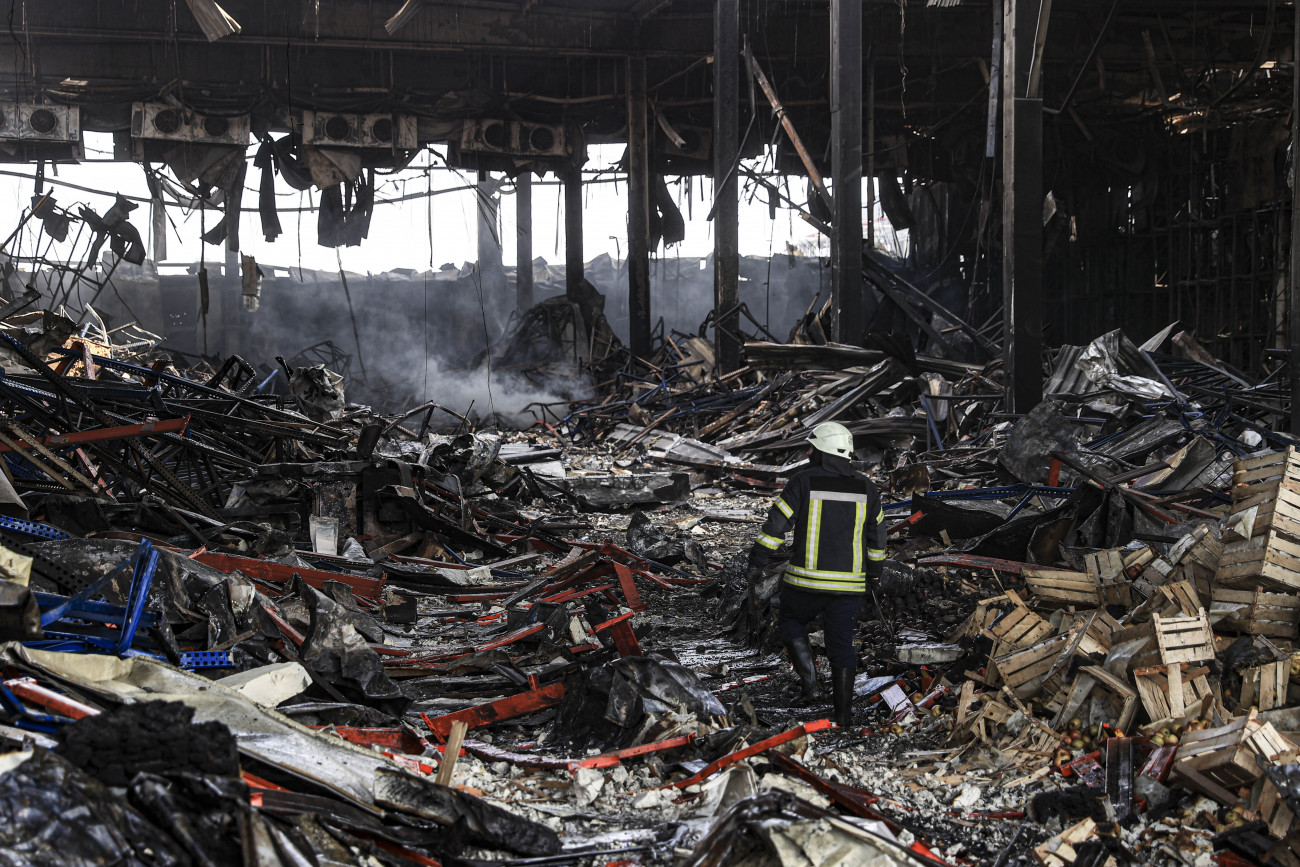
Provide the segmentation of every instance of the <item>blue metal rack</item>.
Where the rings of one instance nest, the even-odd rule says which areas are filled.
[[[37,593],[36,598],[41,611],[41,623],[46,639],[27,642],[25,646],[69,652],[110,653],[116,655],[131,655],[131,648],[141,627],[150,627],[156,623],[157,615],[144,611],[161,555],[148,540],[143,540],[131,558],[120,564],[73,596],[64,597],[53,594]],[[129,570],[131,577],[126,606],[96,600],[110,583]]]
[[[180,653],[180,668],[189,670],[231,667],[233,663],[229,651],[196,651]]]
[[[37,539],[57,541],[67,540],[72,538],[69,534],[55,527],[40,523],[0,515],[0,529],[14,533],[30,536]]]

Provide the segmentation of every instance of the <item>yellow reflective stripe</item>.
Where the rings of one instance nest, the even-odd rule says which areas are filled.
[[[793,510],[782,498],[778,497],[774,502],[774,506],[788,519],[793,517]]]
[[[875,523],[879,525],[884,523],[884,518],[885,516],[882,508],[876,518]]]
[[[787,574],[784,579],[785,583],[805,589],[833,592],[854,593],[866,593],[866,579],[859,579],[855,581],[821,580],[797,577]]]
[[[783,539],[763,533],[759,533],[756,540],[759,545],[774,551],[778,549],[782,543]]]
[[[887,556],[886,551],[881,549],[868,549],[868,557],[871,561],[876,562],[885,560]]]
[[[854,531],[853,540],[853,561],[852,568],[855,573],[861,572],[863,568],[862,556],[863,534],[866,517],[866,503],[858,502],[855,507]]]
[[[809,569],[791,564],[786,567],[785,572],[787,576],[794,575],[802,577],[831,580],[852,581],[865,578],[865,573],[846,572]]]
[[[822,507],[820,501],[815,500],[810,501],[806,543],[805,566],[810,569],[816,569],[817,563],[820,534],[821,511]]]

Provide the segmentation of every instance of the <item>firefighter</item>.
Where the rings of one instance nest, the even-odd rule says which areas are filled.
[[[749,555],[748,577],[752,586],[790,531],[794,531],[791,561],[785,567],[780,599],[779,633],[800,681],[804,701],[809,704],[820,697],[812,651],[808,641],[808,625],[820,615],[832,672],[832,693],[835,721],[845,729],[851,724],[851,704],[857,660],[853,642],[854,631],[869,579],[874,583],[881,574],[886,554],[886,535],[879,492],[871,481],[849,464],[854,442],[851,432],[839,423],[817,424],[809,438],[811,465],[794,475],[774,503]]]

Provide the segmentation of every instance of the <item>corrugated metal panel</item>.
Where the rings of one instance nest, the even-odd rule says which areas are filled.
[[[1045,395],[1081,394],[1096,390],[1095,385],[1075,363],[1085,348],[1080,346],[1063,345],[1058,353],[1055,367],[1044,389]]]

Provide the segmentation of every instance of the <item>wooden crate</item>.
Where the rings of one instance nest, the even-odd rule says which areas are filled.
[[[1230,541],[1224,545],[1216,576],[1217,583],[1233,588],[1300,589],[1300,455],[1293,446],[1285,451],[1237,462],[1232,487],[1233,507],[1227,523]]]
[[[1154,607],[1163,617],[1186,616],[1195,616],[1202,606],[1199,595],[1196,588],[1192,582],[1185,580],[1178,580],[1159,587],[1153,596],[1159,597],[1154,601]]]
[[[1097,586],[1100,603],[1104,605],[1120,605],[1130,609],[1134,603],[1132,584],[1131,579],[1125,571],[1124,549],[1112,549],[1088,553],[1084,557],[1086,570],[1093,578]]]
[[[1048,676],[1055,669],[1064,669],[1066,665],[1056,666],[1062,654],[1066,653],[1074,643],[1075,635],[1073,631],[1062,635],[1055,636],[1025,649],[1015,651],[995,658],[995,666],[1002,680],[1019,698],[1024,699],[1036,695],[1045,687]]]
[[[1124,571],[1130,578],[1134,578],[1142,572],[1148,564],[1158,557],[1158,553],[1154,548],[1147,546],[1128,553],[1123,559]]]
[[[1064,570],[1025,568],[1022,572],[1022,576],[1036,599],[1046,605],[1060,607],[1076,606],[1083,607],[1096,607],[1100,601],[1097,582],[1089,573]]]
[[[1085,554],[1084,559],[1086,571],[1099,581],[1104,580],[1113,580],[1121,576],[1124,570],[1124,549],[1109,549]]]
[[[951,738],[957,743],[974,738],[981,741],[991,740],[998,726],[1011,717],[1015,711],[985,692],[977,697],[973,697],[973,701],[962,705],[962,712],[954,725]]]
[[[1252,808],[1267,826],[1267,831],[1271,837],[1278,840],[1285,838],[1293,825],[1294,815],[1274,783],[1266,775],[1261,778],[1252,794]]]
[[[1215,646],[1206,611],[1202,607],[1196,616],[1163,617],[1159,614],[1154,614],[1152,620],[1162,663],[1169,665],[1177,663],[1206,661],[1215,658]]]
[[[1100,605],[1118,605],[1125,609],[1131,609],[1137,601],[1137,597],[1132,580],[1124,577],[1114,580],[1104,580],[1099,582],[1097,586]]]
[[[1213,692],[1206,677],[1209,673],[1208,667],[1191,667],[1184,664],[1176,666],[1164,665],[1134,669],[1134,686],[1151,723],[1179,718]]]
[[[1227,616],[1217,623],[1218,631],[1292,639],[1297,638],[1300,633],[1300,598],[1290,594],[1269,593],[1257,588],[1250,590],[1233,590],[1216,586],[1211,597],[1216,608],[1231,605],[1248,605],[1240,614]]]
[[[1190,548],[1182,558],[1174,572],[1174,576],[1192,583],[1201,599],[1206,599],[1210,597],[1216,573],[1222,557],[1224,542],[1216,536],[1213,530],[1204,524],[1196,529],[1206,531],[1197,543]]]
[[[1300,541],[1275,529],[1271,529],[1264,535],[1226,545],[1215,581],[1224,586],[1234,588],[1259,587],[1276,590],[1300,590]],[[1300,518],[1300,501],[1294,506],[1287,506]]]
[[[1012,607],[987,628],[988,635],[994,639],[998,656],[1013,649],[1029,647],[1051,635],[1053,631],[1051,625],[1043,618],[1021,604]]]
[[[1295,447],[1289,447],[1285,450],[1235,461],[1231,492],[1234,514],[1242,509],[1269,502],[1272,498],[1267,496],[1275,491],[1280,482],[1287,479],[1300,481],[1300,454]]]
[[[1253,706],[1262,711],[1286,706],[1289,680],[1289,659],[1246,669],[1242,672],[1242,685],[1238,705],[1238,713],[1244,713]]]
[[[1120,708],[1118,716],[1109,721],[1113,727],[1128,733],[1135,715],[1138,702],[1138,694],[1123,681],[1098,666],[1080,666],[1074,680],[1058,706],[1049,705],[1048,709],[1055,713],[1054,724],[1059,729],[1061,721],[1083,715],[1084,703],[1097,689],[1111,692]]]
[[[979,635],[1003,614],[1003,607],[1009,602],[1018,605],[1023,604],[1013,591],[1007,594],[983,599],[978,602],[974,611],[964,622],[947,636],[948,642],[955,642],[963,638],[973,638]]]
[[[1172,773],[1194,789],[1229,804],[1239,801],[1233,791],[1244,786],[1251,786],[1263,773],[1255,757],[1260,756],[1271,762],[1275,757],[1296,749],[1295,745],[1281,736],[1270,723],[1260,721],[1255,711],[1243,716],[1237,717],[1221,727],[1185,733],[1174,761]]]
[[[1199,597],[1207,599],[1222,555],[1223,544],[1209,524],[1200,524],[1172,546],[1167,554],[1149,561],[1134,580],[1134,588],[1140,594],[1148,597],[1157,592],[1161,586],[1186,581]]]
[[[1113,635],[1121,629],[1120,624],[1103,609],[1097,608],[1089,610],[1079,611],[1062,614],[1057,628],[1058,632],[1070,631],[1077,626],[1085,631],[1078,644],[1078,651],[1085,654],[1105,656],[1113,645]]]

